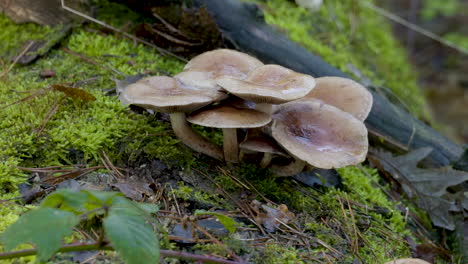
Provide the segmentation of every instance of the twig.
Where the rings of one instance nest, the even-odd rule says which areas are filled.
[[[45,88],[47,89],[44,89],[37,91],[31,95],[28,96],[19,100],[4,106],[2,106],[1,105],[0,110],[2,110],[13,105],[24,102],[25,101],[32,99],[41,95],[50,90],[50,88]]]
[[[10,72],[12,69],[17,63],[29,50],[34,43],[34,42],[31,41],[21,52],[14,60],[7,69],[0,74],[0,78],[1,78]]]
[[[57,112],[62,102],[67,96],[65,94],[64,96],[54,103],[54,104],[49,110],[46,116],[38,127],[35,129],[37,137],[38,137],[41,135],[45,128],[47,124],[55,113]]]
[[[125,177],[126,176],[122,174],[117,167],[113,164],[108,156],[105,151],[102,151],[102,153],[101,160],[106,168],[114,173],[117,177],[117,178],[124,179]]]
[[[74,56],[76,56],[82,59],[82,60],[94,65],[102,67],[111,71],[121,76],[125,76],[124,74],[113,68],[108,66],[102,65],[102,63],[99,63],[88,57],[80,53],[76,52],[64,47],[62,47],[61,50],[65,52]]]
[[[209,256],[198,255],[179,251],[165,250],[160,250],[160,257],[171,257],[192,260],[200,262],[206,262],[226,264],[240,264],[244,262],[232,261],[223,259]],[[66,252],[80,251],[101,250],[111,251],[114,250],[110,245],[100,246],[96,243],[74,243],[72,244],[67,244],[60,248],[57,252],[65,253]],[[0,253],[0,260],[16,258],[35,255],[37,254],[37,249],[28,249],[26,250],[22,250],[4,253]]]
[[[419,33],[440,43],[456,50],[461,53],[466,55],[468,54],[468,50],[462,47],[458,46],[451,42],[446,40],[439,36],[423,28],[404,19],[381,8],[376,6],[368,1],[361,1],[363,5],[373,10],[383,16],[414,31]]]

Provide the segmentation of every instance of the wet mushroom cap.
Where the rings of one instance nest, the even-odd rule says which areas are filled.
[[[350,79],[338,77],[321,77],[316,79],[316,87],[308,94],[303,99],[310,98],[319,99],[325,103],[332,105],[342,110],[351,114],[361,121],[365,120],[371,110],[373,99],[372,94],[362,85]]]
[[[303,97],[309,93],[315,86],[315,80],[312,76],[298,73],[284,67],[277,65],[264,65],[250,72],[248,76],[243,80],[227,76],[219,77],[216,83],[229,92],[241,98],[258,103],[262,103],[279,104],[295,100]]]
[[[120,96],[122,102],[136,105],[159,112],[165,112],[169,113],[178,112],[191,112],[215,101],[218,101],[226,97],[224,93],[214,89],[203,89],[191,87],[183,84],[179,81],[177,79],[165,76],[156,76],[142,79],[133,84],[127,86]]]
[[[308,163],[314,167],[327,169],[343,167],[349,165],[357,164],[365,160],[368,148],[367,130],[363,123],[348,113],[344,112],[333,106],[325,104],[317,100],[301,100],[280,105],[277,110],[273,115],[273,123],[271,129],[273,138],[287,151],[293,156]]]
[[[202,109],[193,113],[186,118],[191,123],[203,126],[219,128],[252,128],[264,126],[271,121],[271,116],[263,112],[246,108],[239,108],[229,105],[218,105]]]
[[[190,60],[185,66],[182,72],[174,76],[176,78],[189,85],[207,87],[212,87],[216,86],[215,79],[221,76],[230,76],[238,79],[242,79],[246,78],[248,73],[258,67],[263,65],[263,63],[257,59],[247,54],[233,50],[227,49],[217,49],[219,50],[208,51],[197,56]]]

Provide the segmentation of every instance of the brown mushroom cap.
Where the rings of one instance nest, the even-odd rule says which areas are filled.
[[[217,50],[209,51],[201,54],[195,57],[186,64],[182,72],[174,76],[187,85],[206,87],[213,87],[217,86],[215,79],[221,76],[230,76],[239,79],[244,79],[250,71],[264,64],[257,59],[247,54],[233,50],[227,49],[219,49]]]
[[[314,167],[327,169],[343,167],[349,165],[357,164],[365,160],[368,148],[367,130],[363,123],[348,113],[344,112],[337,108],[317,100],[301,100],[280,105],[273,116],[272,135],[283,148],[295,157],[306,162]]]
[[[238,108],[231,105],[218,105],[216,106],[208,107],[195,112],[188,116],[187,119],[189,122],[203,126],[219,128],[252,128],[264,126],[271,121],[271,116],[263,112],[246,108]]]
[[[249,138],[238,145],[240,148],[245,150],[257,152],[270,153],[286,157],[288,154],[274,141],[266,137],[256,136],[254,137]]]
[[[351,114],[361,121],[365,120],[371,110],[373,98],[370,92],[362,85],[350,79],[338,77],[321,77],[316,79],[316,87],[308,94],[303,99],[310,98],[318,99],[326,103],[334,106],[342,110]]]
[[[174,132],[182,142],[194,150],[205,154],[217,159],[222,160],[224,156],[222,150],[216,145],[194,132],[186,120],[185,116],[185,112],[190,112],[209,104],[217,100],[223,99],[227,95],[215,89],[205,89],[195,88],[184,85],[179,81],[171,77],[157,76],[142,79],[126,87],[120,95],[120,99],[124,103],[132,104],[157,111],[170,113],[171,124]]]
[[[224,93],[214,89],[203,89],[191,87],[183,84],[179,81],[177,79],[165,76],[156,76],[142,79],[133,84],[127,86],[120,96],[120,99],[125,103],[129,103],[160,112],[165,112],[169,113],[176,112],[190,112],[216,101],[220,100],[226,97]]]
[[[308,94],[315,87],[315,80],[312,76],[298,73],[284,67],[277,65],[264,65],[250,72],[248,76],[243,80],[232,77],[226,76],[219,77],[216,83],[229,92],[246,100],[253,101],[257,103],[266,103],[277,104],[287,102],[301,98]]]

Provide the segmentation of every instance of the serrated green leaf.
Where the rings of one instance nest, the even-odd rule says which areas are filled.
[[[0,236],[0,240],[5,246],[5,250],[9,251],[13,249],[17,246],[24,243],[31,243],[36,245],[38,251],[37,256],[40,261],[44,261],[48,259],[60,248],[62,238],[72,234],[73,229],[80,221],[79,217],[72,213],[52,208],[40,208],[29,212],[20,217],[18,221],[13,224]]]
[[[123,196],[116,196],[112,201],[112,207],[111,209],[114,213],[119,214],[123,214],[134,215],[142,217],[149,217],[151,213],[149,213],[137,203],[130,200]]]
[[[218,220],[230,233],[234,233],[235,232],[237,227],[239,224],[233,219],[225,215],[219,213],[202,210],[196,210],[195,214],[196,216],[201,215],[210,215],[215,216]]]
[[[159,241],[150,225],[145,222],[145,218],[137,214],[141,211],[141,209],[137,210],[122,204],[116,208],[112,207],[108,215],[103,222],[106,235],[112,244],[113,247],[128,264],[151,263],[159,263]],[[139,206],[133,206],[137,208]]]
[[[41,203],[41,207],[59,208],[66,211],[70,211],[76,214],[81,214],[90,209],[85,207],[88,201],[89,197],[87,193],[80,191],[74,191],[67,189],[61,189],[47,196]]]
[[[100,206],[104,206],[105,205],[109,206],[112,205],[113,199],[116,197],[120,196],[124,196],[122,193],[114,192],[96,191],[84,190],[86,191],[81,191],[87,193],[89,196],[89,200],[90,202],[94,202]]]
[[[135,203],[138,207],[144,211],[149,214],[153,214],[158,212],[159,210],[159,206],[154,204],[146,203]]]

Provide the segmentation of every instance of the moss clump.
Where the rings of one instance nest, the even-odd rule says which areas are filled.
[[[106,151],[114,162],[119,162],[119,158],[126,161],[136,153],[165,160],[179,160],[183,164],[193,163],[191,152],[179,148],[177,139],[170,133],[156,135],[171,129],[168,124],[157,120],[150,114],[140,115],[133,114],[113,96],[107,96],[106,91],[114,89],[115,85],[112,79],[135,74],[145,71],[157,72],[161,69],[171,73],[179,72],[183,64],[175,60],[162,57],[149,48],[114,36],[89,32],[78,28],[64,44],[69,49],[96,62],[95,64],[85,62],[82,58],[70,54],[62,50],[54,50],[46,57],[26,67],[16,67],[4,78],[0,82],[0,101],[5,108],[0,111],[0,193],[9,193],[15,191],[17,184],[24,181],[25,176],[16,166],[37,166],[42,167],[55,165],[98,162],[102,151]],[[76,84],[94,95],[98,100],[91,102],[85,102],[68,98],[61,100],[64,94],[49,90],[25,102],[6,106],[47,88],[54,83],[76,83]],[[15,40],[15,33],[23,29],[0,15],[5,42],[9,43],[9,39]],[[44,68],[55,71],[56,77],[48,79],[39,78],[39,74]],[[41,31],[44,27],[25,25],[27,34],[31,33],[31,38],[43,36],[37,32],[29,32],[29,30]],[[58,101],[58,109],[49,120],[45,118]]]
[[[191,200],[198,202],[211,207],[219,208],[223,208],[227,210],[232,210],[235,208],[224,200],[225,199],[216,194],[203,191],[200,191],[186,185],[182,182],[177,182],[177,188],[172,188],[169,194],[186,201]]]
[[[351,75],[358,79],[368,78],[377,86],[382,85],[391,89],[409,108],[412,112],[419,116],[429,117],[424,97],[417,85],[417,78],[408,61],[403,48],[392,36],[391,28],[385,19],[364,5],[363,1],[345,1],[335,0],[325,1],[317,12],[312,13],[304,8],[296,6],[292,1],[274,0],[262,1],[253,1],[265,6],[264,10],[266,22],[285,30],[291,39],[321,57],[330,64]],[[356,69],[362,73],[356,75]]]
[[[278,263],[291,264],[303,264],[305,263],[299,255],[298,250],[293,247],[289,246],[280,245],[272,242],[266,244],[264,250],[258,259],[254,261],[255,263],[270,264]]]
[[[0,49],[0,57],[12,56],[14,51],[18,51],[21,46],[28,40],[40,40],[45,38],[45,36],[52,34],[54,30],[52,28],[44,26],[40,26],[33,23],[29,23],[18,25],[15,24],[5,16],[2,14],[0,14],[0,28],[3,30],[0,30],[0,38],[1,42]]]

